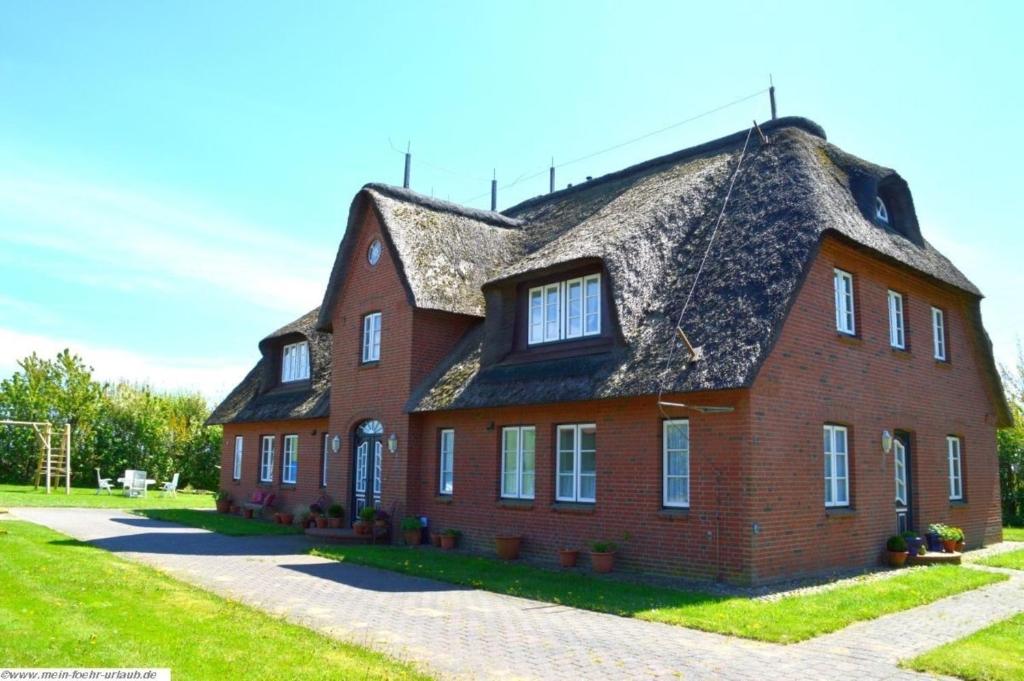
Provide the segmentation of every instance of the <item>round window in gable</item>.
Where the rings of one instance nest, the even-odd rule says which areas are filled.
[[[888,210],[884,201],[881,197],[876,197],[875,207],[876,209],[876,218],[882,223],[888,225],[890,222]]]
[[[379,262],[382,251],[382,246],[379,240],[375,239],[370,245],[367,254],[367,258],[370,265],[374,266]]]

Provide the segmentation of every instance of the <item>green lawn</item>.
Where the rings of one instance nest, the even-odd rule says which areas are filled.
[[[912,570],[892,578],[871,581],[803,596],[795,596],[774,601],[762,601],[666,588],[595,577],[580,573],[548,570],[517,563],[506,563],[488,558],[447,553],[432,549],[379,546],[333,546],[312,549],[316,555],[547,602],[766,641],[792,643],[840,629],[849,624],[932,602],[944,597],[1004,580],[1005,576],[954,566],[941,566]]]
[[[1003,539],[1006,541],[1020,541],[1024,542],[1024,528],[1020,527],[1003,527]]]
[[[280,525],[264,520],[248,519],[235,515],[217,513],[216,511],[189,509],[161,509],[142,509],[134,512],[140,515],[156,520],[167,521],[200,528],[232,536],[298,534],[303,531],[295,525]]]
[[[989,557],[978,561],[979,564],[995,567],[1024,570],[1024,550],[1016,550]]]
[[[942,646],[903,663],[903,666],[919,671],[930,672],[953,676],[972,681],[1018,681],[1024,678],[1024,613],[981,630],[967,637]]]
[[[0,645],[2,665],[18,667],[170,667],[174,680],[232,678],[249,675],[270,679],[427,679],[407,665],[359,646],[341,643],[315,632],[182,583],[148,567],[125,560],[42,527],[19,521],[4,521],[0,523],[0,622],[4,622]]]
[[[0,484],[0,507],[10,508],[19,507],[79,507],[129,509],[146,508],[214,508],[213,494],[207,492],[191,494],[179,491],[177,496],[163,496],[151,490],[145,498],[132,498],[123,496],[117,488],[113,494],[96,494],[95,488],[71,488],[71,495],[66,495],[63,488],[53,489],[48,496],[42,487],[37,491],[30,485]]]

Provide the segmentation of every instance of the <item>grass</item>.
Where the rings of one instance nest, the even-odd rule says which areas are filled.
[[[71,495],[65,495],[63,488],[52,490],[48,496],[42,487],[37,491],[30,485],[0,484],[0,507],[10,508],[21,507],[77,507],[127,509],[148,508],[214,508],[214,496],[208,492],[194,493],[187,493],[179,491],[177,496],[162,496],[157,492],[152,491],[145,497],[124,497],[118,489],[112,494],[96,494],[95,488],[71,488]]]
[[[1017,550],[992,556],[978,561],[979,564],[995,567],[1015,569],[1018,570],[1024,570],[1024,550]]]
[[[248,519],[235,515],[221,514],[214,511],[190,509],[140,509],[134,513],[156,520],[172,522],[233,536],[298,534],[303,531],[297,526],[275,524],[264,520]]]
[[[333,546],[312,549],[316,555],[505,594],[613,614],[771,642],[792,643],[838,630],[851,623],[918,606],[961,592],[1005,580],[1006,576],[951,565],[912,570],[897,576],[774,601],[762,601],[599,578],[580,573],[548,570],[517,563],[506,563],[489,558],[446,553],[435,550],[382,546]]]
[[[1003,539],[1006,541],[1020,541],[1024,542],[1024,527],[1003,527]]]
[[[236,678],[246,670],[263,678],[337,679],[342,678],[403,680],[427,678],[408,665],[362,647],[344,643],[182,583],[148,567],[128,561],[45,528],[21,521],[2,521],[7,534],[0,535],[0,621],[4,622],[0,645],[0,658],[7,667],[106,667],[122,665],[171,668],[175,680]]]
[[[1024,612],[981,630],[967,637],[942,646],[903,663],[903,666],[919,671],[937,673],[974,681],[1018,681],[1024,678]]]

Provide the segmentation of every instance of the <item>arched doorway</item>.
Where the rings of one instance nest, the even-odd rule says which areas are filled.
[[[358,425],[355,431],[355,441],[352,508],[351,518],[352,522],[358,519],[359,512],[367,505],[380,509],[383,441],[384,427],[378,420],[367,420]]]

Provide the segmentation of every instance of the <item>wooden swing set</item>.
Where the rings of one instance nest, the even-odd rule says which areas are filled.
[[[59,487],[63,477],[65,494],[70,495],[71,461],[71,429],[70,424],[65,424],[60,435],[60,441],[59,448],[55,452],[52,441],[55,428],[51,423],[47,422],[0,420],[0,425],[16,427],[31,427],[35,433],[40,447],[34,479],[34,487],[37,491],[44,476],[46,493],[49,494],[54,486]]]

